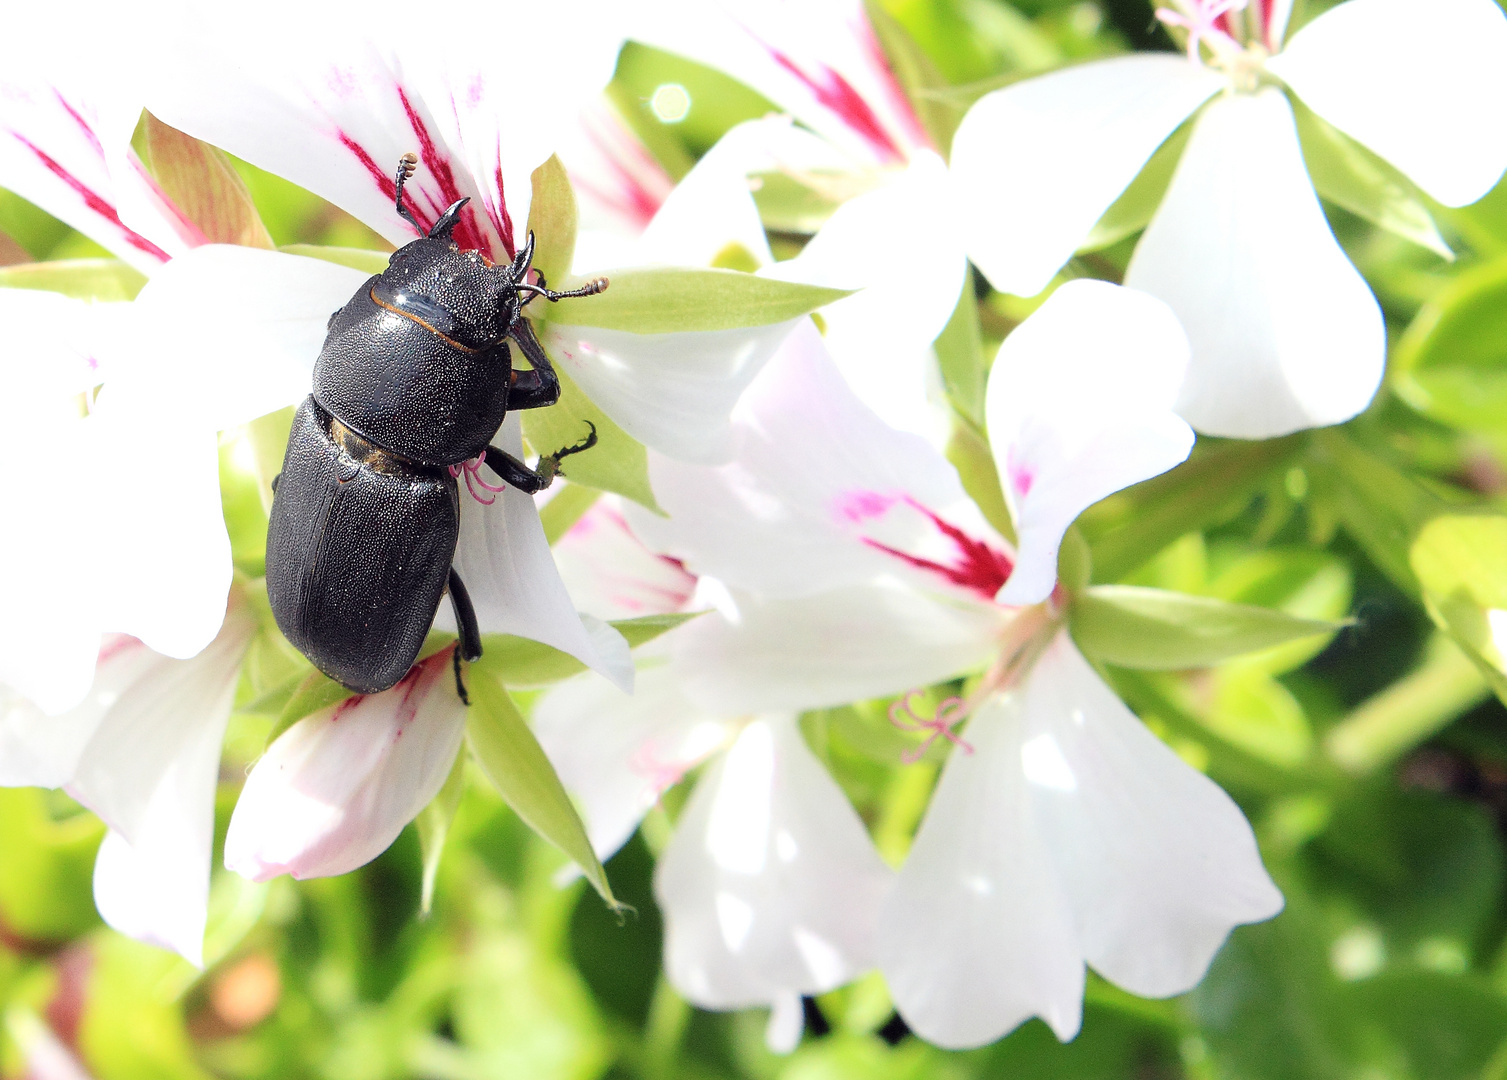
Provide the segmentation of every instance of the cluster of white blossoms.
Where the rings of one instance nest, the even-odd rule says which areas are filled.
[[[1385,364],[1386,330],[1376,301],[1335,240],[1304,167],[1295,100],[1447,206],[1479,199],[1507,169],[1507,19],[1492,0],[1346,0],[1289,36],[1283,0],[1171,0],[1157,15],[1186,49],[1089,63],[989,92],[968,111],[944,160],[894,77],[859,0],[638,4],[467,3],[421,31],[400,10],[299,11],[297,36],[269,8],[227,35],[198,7],[157,11],[150,42],[124,67],[101,12],[97,51],[40,56],[20,31],[0,40],[0,182],[96,240],[149,279],[130,303],[6,289],[0,438],[26,518],[0,535],[0,783],[62,787],[107,822],[94,891],[109,924],[201,963],[221,746],[244,656],[268,626],[254,581],[234,571],[221,504],[218,435],[302,400],[330,318],[371,271],[272,247],[226,207],[185,207],[132,149],[143,114],[323,196],[398,246],[415,236],[393,207],[393,164],[417,152],[411,206],[425,225],[464,196],[457,241],[500,261],[522,246],[538,171],[559,150],[580,189],[628,204],[576,247],[574,271],[708,264],[735,249],[760,281],[825,288],[819,317],[660,319],[648,294],[633,326],[578,324],[542,311],[541,340],[576,392],[645,454],[655,510],[604,494],[551,549],[531,496],[464,483],[457,563],[486,632],[542,641],[589,667],[538,698],[531,724],[604,860],[689,770],[701,769],[656,871],[670,982],[704,1008],[770,1007],[770,1045],[791,1048],[802,1033],[801,1001],[877,968],[910,1028],[943,1047],[980,1046],[1038,1015],[1064,1040],[1078,1031],[1086,967],[1133,993],[1160,998],[1192,988],[1233,926],[1272,917],[1283,901],[1233,800],[1141,725],[1075,645],[1066,626],[1076,583],[1057,578],[1065,534],[1093,502],[1179,465],[1202,433],[1256,439],[1350,419],[1373,398]],[[376,857],[442,790],[464,748],[467,719],[445,651],[428,656],[394,689],[313,712],[279,734],[249,774],[225,838],[226,867],[252,878],[342,874]],[[625,137],[604,140],[595,104],[628,38],[719,68],[765,95],[782,113],[735,127],[671,190]],[[801,733],[801,713],[880,698],[945,766],[902,865],[891,866]],[[971,284],[969,261],[1002,293],[1051,295],[1003,341],[989,371],[981,419],[1009,519],[973,501],[943,452],[953,422],[931,348]],[[1058,273],[1184,123],[1192,128],[1120,286]],[[782,173],[817,186],[838,207],[794,259],[775,260],[750,191],[750,176]],[[696,616],[634,652],[609,620],[686,613]],[[494,441],[521,457],[524,433],[514,413]]]

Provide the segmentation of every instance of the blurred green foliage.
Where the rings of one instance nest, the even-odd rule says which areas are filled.
[[[1205,439],[1184,467],[1099,503],[1081,519],[1080,565],[1096,584],[1185,593],[1212,622],[1187,657],[1134,657],[1135,622],[1163,609],[1099,609],[1096,627],[1135,666],[1104,669],[1145,722],[1240,800],[1288,904],[1271,923],[1237,930],[1200,987],[1180,1000],[1142,1001],[1090,976],[1082,1035],[1063,1046],[1035,1020],[988,1049],[948,1054],[908,1037],[875,977],[822,997],[801,1048],[782,1059],[764,1049],[762,1016],[694,1011],[664,983],[651,872],[681,796],[673,791],[605,870],[622,911],[609,909],[581,878],[561,885],[564,856],[532,832],[470,764],[445,806],[364,869],[336,879],[256,885],[216,872],[205,971],[102,928],[88,892],[102,825],[60,793],[0,789],[0,1075],[18,1077],[43,1026],[74,1050],[98,1080],[205,1078],[684,1080],[1140,1080],[1507,1079],[1506,712],[1489,690],[1507,687],[1492,620],[1507,604],[1507,185],[1461,211],[1433,206],[1334,132],[1309,124],[1303,133],[1335,231],[1382,300],[1394,346],[1386,387],[1368,413],[1344,427],[1255,444]],[[1146,0],[878,0],[874,18],[940,141],[979,94],[1034,72],[1131,47],[1168,47]],[[734,123],[766,113],[769,102],[712,70],[630,45],[607,96],[669,174],[678,178]],[[802,727],[894,862],[903,857],[947,744],[908,768],[897,762],[909,743],[875,702],[806,715]],[[983,288],[965,297],[937,348],[960,425],[952,456],[981,503],[998,519],[1003,507],[980,433],[983,378],[997,342],[1031,307]],[[236,701],[219,804],[220,838],[246,766],[276,729],[324,701],[303,660],[267,637],[254,648]],[[243,583],[261,575],[267,488],[288,423],[284,414],[224,438],[225,511]],[[234,164],[274,243],[385,251],[380,237],[316,196],[240,162]],[[3,261],[101,259],[107,253],[18,197],[0,190]],[[1154,168],[1114,207],[1067,275],[1118,276],[1167,176]],[[141,282],[105,263],[79,262],[61,270],[0,269],[3,284],[132,295]],[[766,185],[759,200],[787,255],[831,210],[811,193]],[[486,694],[516,688],[561,666],[558,656],[492,643]],[[1211,635],[1242,633],[1270,647],[1209,668],[1182,671]],[[682,121],[661,123],[647,103],[665,82],[685,87],[691,104]],[[552,537],[590,502],[587,488],[566,488]],[[426,864],[436,877],[432,910],[421,916]],[[1298,1],[1297,22],[1330,5]],[[1246,619],[1242,604],[1281,612]]]

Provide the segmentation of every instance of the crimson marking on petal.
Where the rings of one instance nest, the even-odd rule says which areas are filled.
[[[499,161],[495,169],[494,178],[498,195],[498,208],[495,213],[494,220],[508,258],[512,259],[516,254],[514,226],[506,205],[504,181],[499,151]]]
[[[414,107],[405,89],[399,85],[396,89],[412,131],[420,146],[421,160],[438,185],[443,204],[434,207],[435,217],[463,197],[455,178],[448,156],[441,152],[426,123]],[[467,206],[458,220],[453,234],[459,247],[464,250],[482,250],[489,247],[475,222],[473,205]],[[513,254],[509,245],[509,257]]]
[[[37,158],[39,162],[79,196],[90,210],[107,221],[119,230],[123,239],[131,246],[164,262],[170,261],[169,254],[149,240],[127,227],[121,220],[115,207],[81,181],[62,165],[20,133],[12,130],[11,134]]]
[[[108,634],[97,656],[97,665],[101,665],[118,656],[146,646],[139,640],[129,634]]]
[[[877,492],[859,489],[841,493],[833,503],[833,512],[835,517],[853,524],[858,524],[870,519],[881,516],[897,503],[902,501],[902,496],[884,494]]]
[[[450,655],[459,646],[452,646],[414,665],[394,689],[402,688],[403,694],[396,713],[397,736],[401,736],[403,730],[415,719],[418,708],[445,669],[451,662]]]
[[[946,564],[904,552],[867,537],[861,538],[865,544],[895,557],[915,568],[936,573],[952,584],[964,588],[991,602],[1013,572],[1013,560],[1006,554],[993,548],[986,542],[976,539],[913,499],[905,497],[903,501],[927,517],[939,531],[952,542],[958,552],[958,562]]]
[[[815,62],[816,74],[809,73],[782,51],[767,43],[761,42],[776,62],[810,89],[817,101],[835,114],[852,129],[868,141],[880,156],[891,161],[903,161],[906,155],[882,125],[874,111],[853,86],[838,72],[819,61]]]
[[[54,90],[54,94],[60,105],[75,122],[80,129],[98,157],[103,161],[105,156],[101,142],[90,124],[63,96],[60,91]]]

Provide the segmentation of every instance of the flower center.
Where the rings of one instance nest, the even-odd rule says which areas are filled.
[[[1171,7],[1157,7],[1155,14],[1174,36],[1183,38],[1189,60],[1221,71],[1229,77],[1233,89],[1239,92],[1254,92],[1260,85],[1266,61],[1270,54],[1264,41],[1270,34],[1271,4],[1258,1],[1256,8],[1248,11],[1248,0],[1170,0]]]
[[[495,503],[497,494],[506,490],[506,485],[493,486],[480,476],[480,470],[485,461],[485,452],[457,465],[448,466],[449,475],[458,478],[464,475],[468,491],[477,502],[489,506]],[[478,486],[491,494],[486,497],[477,490]]]

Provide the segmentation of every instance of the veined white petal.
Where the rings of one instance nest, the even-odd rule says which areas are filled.
[[[155,275],[133,304],[128,349],[101,400],[102,407],[174,415],[173,423],[210,431],[222,430],[296,403],[308,394],[313,367],[327,334],[330,316],[347,303],[369,276],[360,271],[318,259],[229,245],[207,245],[181,257]]]
[[[642,817],[683,774],[729,741],[730,723],[692,705],[682,693],[677,676],[662,658],[652,657],[638,673],[634,694],[629,698],[594,677],[579,676],[558,684],[539,699],[532,713],[532,728],[566,787],[580,806],[594,850],[605,861],[632,835]],[[641,648],[640,653],[662,651],[658,642]]]
[[[825,346],[861,400],[893,427],[926,435],[937,446],[944,442],[948,428],[945,406],[931,398],[940,381],[932,370],[931,344],[946,325],[957,304],[968,268],[959,225],[954,217],[946,166],[934,152],[918,149],[907,170],[880,187],[846,201],[796,258],[764,269],[765,276],[860,291],[823,308]]]
[[[1501,104],[1507,97],[1507,17],[1493,0],[1434,0],[1423,7],[1404,0],[1347,0],[1305,25],[1268,65],[1316,112],[1393,164],[1439,202],[1458,207],[1480,199],[1498,182],[1507,166],[1507,126],[1501,122]]]
[[[538,640],[576,657],[627,692],[633,685],[633,664],[626,641],[615,630],[602,624],[594,634],[583,623],[554,563],[533,498],[507,485],[488,506],[462,490],[460,536],[453,566],[470,592],[482,633],[507,633]],[[521,429],[517,413],[509,415],[493,442],[516,457],[522,458]],[[449,603],[442,602],[435,626],[454,632],[454,615]]]
[[[755,89],[863,166],[896,163],[930,142],[891,71],[860,4],[855,0],[721,0],[717,3],[654,4],[635,21],[633,37],[718,68]]]
[[[151,811],[140,827],[141,839],[133,846],[119,832],[109,831],[97,852],[93,881],[95,902],[102,919],[116,931],[138,940],[175,952],[197,967],[202,967],[212,854],[213,802],[203,812],[185,816],[177,806]]]
[[[347,873],[377,857],[436,795],[453,767],[464,734],[465,711],[453,684],[450,653],[446,649],[417,664],[396,686],[379,694],[353,697],[298,722],[277,738],[250,773],[231,820],[224,849],[227,868],[257,882],[285,873],[299,879]]]
[[[111,635],[97,651],[97,663],[91,667],[85,682],[86,697],[67,711],[51,716],[9,686],[0,685],[0,786],[21,786],[62,787],[73,778],[79,759],[108,713],[127,689],[147,676],[161,659],[137,639],[122,635]]]
[[[604,495],[552,546],[553,556],[570,596],[580,611],[604,620],[631,618],[684,611],[696,592],[696,578],[677,560],[651,552],[631,531],[623,514],[623,504],[615,496]]]
[[[881,581],[788,600],[767,600],[738,594],[737,622],[710,613],[687,624],[676,633],[674,659],[689,698],[703,707],[728,716],[765,710],[821,708],[902,692],[984,667],[993,657],[1012,612],[992,605],[925,595],[893,581]]]
[[[966,1048],[993,1042],[1033,1015],[1042,1017],[1064,1042],[1079,1031],[1084,977],[1083,949],[1045,837],[1041,833],[1020,757],[1027,733],[1020,698],[1013,695],[986,702],[962,735],[972,753],[955,746],[879,923],[879,963],[901,1016],[924,1039],[947,1048]]]
[[[821,993],[843,984],[873,964],[874,933],[880,905],[893,880],[849,802],[804,743],[793,716],[767,716],[752,721],[697,786],[656,869],[655,893],[666,922],[665,969],[672,984],[689,1000],[703,1007],[734,1008],[774,1002],[780,993]]]
[[[220,748],[242,659],[255,627],[252,617],[239,602],[231,607],[215,640],[193,659],[181,660],[141,650],[128,639],[114,638],[102,652],[94,699],[84,706],[104,710],[66,785],[68,793],[95,812],[131,845],[145,845],[187,859],[198,855],[184,847],[188,838],[202,836],[206,846],[211,832]],[[202,831],[172,832],[185,823],[196,826],[202,817]],[[159,841],[153,834],[162,828],[178,839]]]
[[[921,554],[923,542],[939,533],[935,523],[904,500],[939,510],[989,536],[960,513],[971,508],[952,466],[921,438],[891,429],[860,402],[834,367],[813,324],[808,319],[798,326],[743,398],[736,413],[734,461],[716,468],[682,463],[650,454],[651,481],[667,520],[629,506],[627,516],[634,529],[650,546],[683,560],[693,572],[714,575],[732,586],[768,595],[800,595],[864,581],[883,573],[914,574],[925,584],[946,589],[947,581],[913,568],[894,552]],[[926,554],[943,562],[957,555],[943,544]]]
[[[633,437],[650,448],[682,460],[709,464],[726,459],[730,452],[729,416],[742,393],[798,322],[792,321],[763,326],[709,331],[645,334],[594,327],[551,323],[545,328],[543,344],[557,366],[569,374],[588,397]]]
[[[1133,993],[1156,998],[1182,993],[1195,986],[1234,925],[1265,920],[1280,912],[1283,900],[1264,868],[1251,830],[1239,808],[1216,784],[1187,764],[1142,725],[1085,661],[1064,633],[1039,660],[1023,689],[1024,733],[1021,758],[1034,814],[1068,900],[1086,960],[1104,977]]]
[[[1368,405],[1380,381],[1385,357],[1385,327],[1375,298],[1334,240],[1303,165],[1291,109],[1280,92],[1272,88],[1253,95],[1232,95],[1213,102],[1198,120],[1165,199],[1137,247],[1125,283],[1167,301],[1182,322],[1192,346],[1192,361],[1178,403],[1178,412],[1200,431],[1225,437],[1264,438],[1347,420]]]
[[[407,8],[378,0],[359,9],[276,3],[262,18],[227,35],[212,23],[218,14],[188,7],[163,42],[163,71],[148,90],[147,106],[166,122],[320,194],[398,244],[415,236],[393,208],[393,176],[400,154],[416,152],[423,163],[408,187],[414,214],[428,224],[456,199],[471,197],[455,236],[463,247],[481,249],[498,260],[522,244],[531,191],[529,173],[550,155],[558,138],[557,111],[570,116],[608,81],[621,40],[613,5],[589,3],[566,10],[551,5],[459,3],[446,8],[451,32],[415,33]],[[549,108],[508,107],[521,88],[548,85]],[[568,32],[570,48],[544,48]],[[294,23],[303,29],[291,39],[280,29]],[[360,19],[362,34],[349,34],[351,19]]]
[[[966,114],[954,138],[951,161],[961,220],[970,222],[969,255],[998,290],[1028,296],[1040,292],[1168,136],[1206,100],[1226,85],[1222,75],[1168,54],[1141,54],[1080,65],[985,94]]]
[[[1171,410],[1188,365],[1189,343],[1172,311],[1154,296],[1087,279],[1066,283],[1003,342],[990,372],[985,413],[1002,485],[1015,516],[1019,537],[1015,569],[998,597],[1002,604],[1030,604],[1046,599],[1055,585],[1058,550],[1065,530],[1084,509],[1115,491],[1163,472],[1185,459],[1193,444],[1193,432]]]

